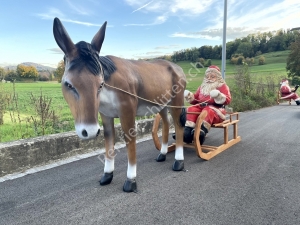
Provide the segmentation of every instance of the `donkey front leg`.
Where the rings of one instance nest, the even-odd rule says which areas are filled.
[[[121,117],[120,118],[122,128],[124,132],[124,138],[126,143],[128,159],[127,176],[127,178],[123,186],[123,191],[126,192],[137,192],[136,176],[137,172],[136,148],[136,138],[135,119],[134,114],[131,112],[127,114],[125,118]]]
[[[101,114],[101,116],[103,124],[104,131],[105,145],[106,152],[105,154],[105,158],[104,173],[101,178],[99,182],[100,182],[100,185],[105,185],[110,184],[113,178],[114,164],[115,153],[114,150],[114,139],[115,135],[114,124],[114,119],[112,118],[107,117]]]

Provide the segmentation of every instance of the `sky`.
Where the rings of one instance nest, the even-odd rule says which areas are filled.
[[[100,55],[112,55],[129,59],[149,58],[172,54],[176,51],[194,47],[222,45],[224,10],[224,0],[53,0],[49,1],[35,0],[0,0],[0,66],[16,65],[25,62],[32,62],[56,68],[58,64],[63,58],[63,54],[56,43],[53,34],[53,21],[55,17],[60,19],[74,43],[85,41],[89,43],[105,21],[107,21],[106,32]],[[300,0],[227,0],[227,19],[226,42],[239,38],[245,37],[249,34],[300,27]]]

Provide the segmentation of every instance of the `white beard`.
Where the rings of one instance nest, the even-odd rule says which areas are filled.
[[[206,95],[210,95],[210,91],[213,90],[214,90],[218,87],[222,85],[222,83],[220,83],[217,81],[213,83],[210,83],[205,80],[204,81],[201,85],[201,94]]]

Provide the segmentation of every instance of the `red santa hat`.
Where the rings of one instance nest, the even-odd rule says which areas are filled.
[[[219,67],[215,65],[212,65],[208,67],[205,73],[205,74],[210,73],[215,73],[213,74],[217,75],[217,77],[222,78],[221,72]]]
[[[289,81],[285,78],[281,80],[283,81],[280,82],[280,84],[287,83]]]

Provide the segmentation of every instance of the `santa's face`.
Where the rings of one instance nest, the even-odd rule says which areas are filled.
[[[206,82],[209,83],[213,83],[217,81],[217,75],[211,72],[209,72],[205,75],[206,79]]]

